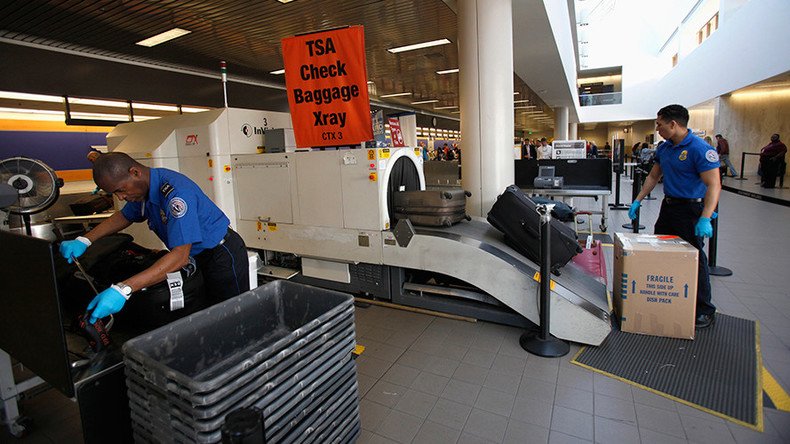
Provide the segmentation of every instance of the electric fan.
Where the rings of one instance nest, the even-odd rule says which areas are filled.
[[[60,189],[63,185],[63,180],[57,177],[54,171],[48,166],[39,160],[22,157],[14,157],[0,161],[0,183],[10,185],[16,192],[18,197],[15,202],[7,206],[5,210],[22,217],[27,234],[32,236],[31,227],[31,215],[45,210],[54,204],[59,196]]]

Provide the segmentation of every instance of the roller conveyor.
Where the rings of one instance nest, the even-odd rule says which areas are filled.
[[[456,277],[484,291],[502,303],[536,324],[539,322],[539,284],[536,278],[540,267],[505,244],[502,235],[481,218],[473,218],[472,221],[460,223],[448,228],[415,228],[415,234],[406,247],[384,243],[383,262],[387,265],[431,271]],[[588,275],[571,262],[560,270],[561,276],[551,276],[554,283],[551,296],[551,333],[560,338],[586,344],[600,345],[611,330],[606,286]]]

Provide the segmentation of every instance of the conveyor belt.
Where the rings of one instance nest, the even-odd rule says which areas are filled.
[[[481,218],[473,218],[472,221],[460,223],[448,228],[429,228],[419,227],[407,247],[386,244],[383,251],[384,264],[439,272],[462,280],[479,288],[533,322],[538,323],[538,283],[534,278],[540,267],[505,244],[502,235]],[[611,330],[605,286],[580,270],[572,262],[561,269],[561,276],[551,276],[556,285],[552,291],[551,332],[557,337],[586,344],[599,345]]]

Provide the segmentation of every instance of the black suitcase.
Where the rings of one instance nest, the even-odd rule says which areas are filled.
[[[488,214],[487,219],[492,226],[505,234],[506,242],[519,252],[538,264],[540,263],[540,216],[533,201],[515,185],[511,185],[499,196]],[[554,274],[577,254],[582,252],[576,233],[573,229],[552,218],[551,223],[551,269]]]
[[[394,197],[395,215],[396,219],[409,219],[414,225],[423,226],[450,226],[470,217],[465,212],[466,202],[466,197],[472,194],[462,190],[448,190],[446,191],[404,191],[395,193]]]
[[[168,283],[164,281],[134,293],[116,317],[124,324],[146,330],[157,328],[207,307],[209,303],[205,294],[202,274],[200,268],[195,267],[188,272],[184,268],[180,270],[183,282],[184,308],[170,311],[170,289]],[[88,271],[102,288],[124,280],[148,268],[168,251],[153,251],[131,242],[131,236],[126,237],[126,243],[121,240],[120,244],[112,239],[116,235],[100,239],[91,246],[85,254],[86,260]]]

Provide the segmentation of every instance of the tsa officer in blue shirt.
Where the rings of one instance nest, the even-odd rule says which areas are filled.
[[[149,227],[170,250],[149,268],[103,291],[93,299],[87,309],[92,312],[90,322],[120,311],[132,293],[165,280],[168,273],[178,270],[187,265],[193,256],[204,277],[207,293],[216,300],[223,300],[249,290],[248,257],[244,243],[240,236],[229,227],[229,219],[202,191],[193,181],[178,172],[161,168],[147,168],[124,153],[115,152],[100,155],[93,164],[93,179],[99,187],[127,202],[123,208],[83,236],[61,243],[60,252],[69,262],[83,254],[90,244],[100,238],[121,231],[135,222],[147,221]]]
[[[696,314],[696,328],[704,328],[713,324],[716,309],[711,300],[711,290],[707,258],[703,250],[704,238],[712,236],[711,219],[715,218],[721,187],[719,172],[719,156],[714,148],[692,133],[687,127],[689,116],[688,110],[680,105],[668,105],[657,112],[656,130],[665,141],[657,148],[654,164],[639,194],[632,204],[628,215],[634,220],[642,199],[652,191],[663,174],[664,191],[665,197],[662,201],[659,216],[654,229],[656,234],[677,235],[699,250],[698,288]]]

